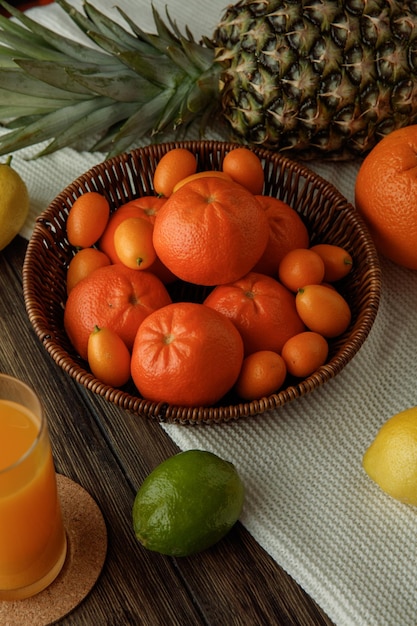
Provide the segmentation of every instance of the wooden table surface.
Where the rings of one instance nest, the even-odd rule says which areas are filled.
[[[0,371],[23,379],[37,390],[43,403],[49,423],[56,469],[84,487],[94,498],[102,511],[108,531],[108,548],[106,562],[96,585],[84,601],[70,614],[58,623],[68,625],[124,626],[132,624],[144,626],[193,625],[229,626],[284,625],[331,625],[330,620],[318,607],[258,544],[239,522],[223,540],[211,549],[191,557],[174,559],[145,550],[137,541],[132,530],[131,511],[137,489],[152,468],[179,450],[159,424],[124,411],[86,390],[59,369],[36,337],[26,314],[22,290],[22,268],[27,243],[18,236],[0,255]]]

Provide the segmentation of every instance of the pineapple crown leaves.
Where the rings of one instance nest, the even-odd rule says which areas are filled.
[[[145,32],[120,9],[119,13],[131,32],[102,13],[88,2],[84,3],[84,15],[65,0],[56,1],[77,26],[86,40],[85,45],[63,36],[38,23],[3,0],[0,4],[13,16],[14,20],[0,17],[0,122],[10,131],[0,135],[0,155],[45,141],[52,140],[37,156],[48,154],[62,147],[75,145],[81,136],[95,138],[91,149],[107,149],[109,156],[122,152],[146,135],[152,136],[169,128],[187,127],[198,117],[214,108],[218,91],[218,69],[214,64],[214,52],[207,41],[198,44],[187,29],[184,37],[166,10],[169,27],[152,6],[156,35]]]

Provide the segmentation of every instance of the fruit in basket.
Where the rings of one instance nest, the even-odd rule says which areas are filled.
[[[108,201],[101,193],[91,191],[82,194],[76,198],[69,212],[66,225],[66,229],[68,240],[72,246],[85,248],[93,246],[101,237],[107,225],[110,215],[110,206]]]
[[[202,406],[214,404],[228,392],[237,380],[243,362],[243,342],[239,333],[231,321],[221,314],[202,304],[191,302],[178,302],[159,309],[147,317],[139,326],[132,350],[131,372],[134,383],[142,395],[151,400],[186,406]]]
[[[266,397],[279,390],[285,381],[287,371],[285,362],[282,356],[276,352],[267,350],[262,350],[249,355],[244,359],[239,376],[234,388],[238,396],[244,400],[251,401]]]
[[[397,130],[382,140],[370,153],[363,162],[357,175],[355,187],[355,203],[366,222],[379,252],[395,263],[411,269],[417,269],[417,215],[416,211],[417,199],[416,159],[417,143],[417,124],[404,129]]]
[[[321,257],[309,248],[297,248],[287,253],[281,261],[278,268],[278,275],[280,282],[293,292],[297,292],[301,287],[311,284],[318,284],[323,281],[325,273],[325,268],[324,263]]]
[[[342,279],[349,274],[353,266],[353,259],[349,252],[345,249],[336,245],[323,243],[312,246],[311,249],[322,258],[325,267],[324,282],[332,283]]]
[[[66,277],[67,291],[68,296],[75,285],[94,271],[100,267],[108,266],[111,262],[109,258],[105,253],[98,249],[93,247],[79,249],[72,258],[68,266]]]
[[[206,306],[213,308],[227,317],[233,322],[243,338],[246,356],[260,350],[269,350],[280,352],[286,340],[293,335],[306,329],[296,310],[294,294],[276,280],[271,277],[253,272],[251,272],[235,282],[216,286],[206,298],[204,302]]]
[[[194,174],[197,169],[197,160],[195,155],[189,150],[182,148],[174,148],[163,155],[156,166],[153,178],[153,186],[156,194],[167,197],[171,195],[176,185],[182,180]]]
[[[1,3],[17,20],[1,22],[2,49],[8,60],[4,69],[0,69],[2,86],[8,97],[0,108],[0,121],[10,125],[11,130],[0,138],[0,154],[53,138],[42,154],[77,143],[80,137],[91,137],[91,147],[115,154],[126,151],[135,141],[183,126],[187,128],[195,120],[202,125],[211,120],[218,128],[220,115],[230,133],[247,143],[298,153],[302,158],[314,154],[334,158],[361,154],[371,149],[381,137],[398,128],[413,124],[417,119],[416,79],[414,69],[417,13],[413,3],[381,0],[352,3],[345,0],[318,2],[272,0],[261,2],[242,0],[228,7],[214,30],[213,37],[197,43],[187,29],[185,37],[170,16],[168,26],[154,9],[156,35],[147,33],[121,10],[127,27],[113,21],[88,3],[84,3],[85,14],[78,12],[68,1],[56,0],[94,44],[94,48],[69,39],[35,22],[6,3]]]
[[[253,194],[237,183],[217,178],[207,177],[189,182],[169,197],[159,211],[155,220],[153,242],[158,257],[171,272],[183,280],[195,284],[209,286],[233,281],[246,274],[261,257],[266,247],[269,235],[269,225],[264,211]]]
[[[170,303],[171,299],[163,283],[154,275],[146,270],[139,272],[126,267],[120,264],[115,264],[97,269],[77,284],[69,294],[64,311],[64,326],[71,343],[82,358],[87,360],[88,346],[88,338],[95,327],[108,327],[119,335],[130,350],[132,346],[140,323],[153,311]]]
[[[14,238],[18,234],[25,222],[29,212],[29,194],[25,183],[18,172],[11,167],[11,157],[6,162],[0,164],[0,250],[4,249]]]
[[[281,355],[284,360],[288,373],[299,378],[305,378],[315,372],[318,368],[326,363],[329,350],[328,342],[323,335],[312,331],[305,331],[294,336],[287,340],[282,349]]]
[[[307,248],[309,245],[309,234],[307,228],[302,219],[295,209],[286,203],[274,197],[266,195],[259,195],[256,197],[265,211],[269,226],[269,239],[265,250],[261,258],[253,268],[254,271],[276,277],[280,260],[291,250],[297,248]]]
[[[351,310],[345,298],[333,287],[322,284],[310,284],[299,289],[295,297],[296,309],[300,317],[309,330],[316,332],[322,335],[326,338],[333,338],[337,337],[347,330],[351,320]]]
[[[156,259],[156,254],[153,243],[153,225],[147,220],[141,217],[132,217],[124,220],[118,225],[114,233],[114,243],[115,251],[122,264],[133,269],[142,270],[149,269]]]
[[[262,161],[256,154],[246,147],[238,147],[228,152],[223,159],[222,167],[222,171],[229,175],[231,179],[245,187],[255,195],[262,195],[264,184],[264,171]]]
[[[220,541],[231,529],[238,520],[242,510],[244,501],[244,486],[236,468],[233,464],[208,451],[198,450],[189,450],[177,454],[162,462],[147,476],[137,492],[132,509],[133,528],[138,541],[147,549],[171,556],[186,556],[203,551]]]
[[[374,481],[388,494],[399,501],[412,505],[417,506],[417,407],[411,407],[393,416],[384,423],[365,452],[363,458],[363,467],[370,478]]]
[[[102,383],[115,387],[121,387],[129,381],[130,377],[130,370],[131,358],[130,353],[125,343],[116,332],[109,328],[100,328],[96,326],[88,338],[87,355],[88,364],[92,372]]]

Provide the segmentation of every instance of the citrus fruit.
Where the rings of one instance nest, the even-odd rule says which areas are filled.
[[[232,150],[225,155],[222,165],[222,171],[228,174],[236,182],[244,186],[255,195],[262,194],[264,183],[264,171],[262,163],[259,157],[249,149],[244,147],[239,147]]]
[[[326,363],[329,348],[327,340],[320,334],[310,331],[305,331],[290,338],[284,345],[281,352],[281,356],[283,357],[288,373],[299,378],[304,378],[310,375],[314,372],[322,365]]]
[[[196,172],[197,166],[197,160],[195,155],[188,150],[183,148],[173,148],[160,158],[156,166],[153,178],[153,186],[156,194],[167,197],[171,195],[176,184],[181,180]]]
[[[248,272],[262,255],[266,246],[269,234],[268,222],[264,212],[254,195],[238,184],[218,178],[206,177],[189,182],[168,198],[156,217],[154,228],[154,244],[158,257],[174,274],[185,281],[201,285],[213,285],[230,282],[239,278]]]
[[[297,248],[288,252],[281,261],[278,268],[278,276],[280,281],[290,290],[295,292],[303,286],[311,284],[320,284],[323,280],[325,273],[325,266],[322,258],[311,249],[301,248]]]
[[[312,250],[322,258],[325,268],[324,281],[332,283],[345,277],[351,271],[353,264],[353,259],[349,252],[339,246],[331,244],[317,244],[309,248]]]
[[[239,331],[243,339],[246,356],[260,350],[271,350],[279,353],[286,340],[293,335],[306,329],[296,310],[294,294],[272,277],[252,272],[242,278],[230,284],[216,286],[204,301],[205,305],[215,309],[231,320]]]
[[[157,308],[167,305],[171,300],[165,286],[156,276],[145,270],[140,272],[119,264],[98,268],[76,285],[69,294],[64,311],[64,327],[71,342],[78,353],[82,358],[87,359],[88,338],[95,327],[107,327],[117,333],[125,343],[130,350],[138,328],[143,319]]]
[[[90,274],[94,270],[104,266],[110,265],[110,259],[106,254],[96,248],[91,247],[80,249],[72,258],[69,264],[66,277],[67,283],[67,294],[69,294],[73,287],[81,280]]]
[[[317,284],[312,284],[299,289],[295,298],[297,311],[300,317],[309,330],[316,332],[322,335],[326,338],[333,338],[342,334],[349,326],[351,319],[351,311],[349,305],[340,293],[336,290],[325,285]]]
[[[175,186],[173,190],[173,194],[177,191],[182,187],[190,182],[203,178],[211,177],[212,178],[218,178],[229,181],[232,181],[231,177],[227,174],[221,171],[215,170],[206,170],[197,172],[185,178],[180,180]]]
[[[0,164],[0,250],[4,249],[14,238],[22,228],[28,215],[29,209],[29,194],[25,183],[21,177],[11,166],[11,156],[5,163]]]
[[[269,239],[265,250],[262,256],[253,269],[254,271],[272,276],[277,277],[279,263],[286,254],[291,250],[297,248],[307,248],[309,245],[309,234],[306,226],[297,212],[290,206],[286,203],[271,196],[257,195],[257,199],[265,211],[269,226]]]
[[[281,355],[275,352],[266,350],[252,353],[244,359],[241,371],[235,386],[235,390],[241,399],[250,401],[271,395],[272,393],[277,392],[284,382],[286,377],[286,367],[285,362]]]
[[[116,387],[120,387],[126,384],[130,378],[130,353],[126,345],[117,333],[108,328],[100,328],[96,326],[90,335],[88,341],[88,361],[91,371],[99,380],[105,384]]]
[[[179,302],[161,308],[148,316],[140,325],[133,345],[131,370],[134,383],[145,398],[155,401],[164,401],[175,405],[192,406],[202,406],[214,404],[234,385],[240,371],[243,359],[243,344],[241,336],[231,321],[216,311],[201,304],[186,302]]]
[[[98,242],[98,246],[102,251],[106,253],[113,263],[118,263],[120,260],[115,250],[114,243],[114,234],[116,229],[123,220],[130,218],[145,218],[153,224],[155,220],[157,212],[164,203],[165,199],[152,196],[144,196],[122,205],[115,211],[111,215],[104,232]]]
[[[190,450],[176,454],[169,458],[156,467],[146,478],[138,490],[134,501],[132,513],[134,533],[141,544],[149,550],[172,556],[186,556],[203,551],[221,540],[231,529],[239,518],[244,504],[244,486],[235,466],[231,463],[210,452],[201,450]]]
[[[405,503],[416,506],[417,502],[417,407],[411,407],[393,416],[384,423],[363,456],[363,467],[370,478],[374,481],[387,493],[394,498]]]
[[[114,242],[114,235],[117,228],[125,219],[132,218],[141,218],[146,219],[153,225],[158,211],[165,202],[165,198],[161,198],[154,196],[143,196],[122,205],[111,215],[105,230],[98,242],[99,249],[106,253],[113,263],[120,263],[121,261],[116,252]],[[176,279],[176,278],[162,263],[157,257],[154,262],[148,269],[165,283],[169,283]]]
[[[106,227],[110,214],[110,207],[106,198],[97,192],[86,192],[76,199],[69,212],[66,225],[67,236],[70,244],[76,247],[90,247],[94,245],[102,235]]]
[[[114,244],[116,253],[121,262],[128,267],[139,270],[149,269],[156,259],[156,253],[153,244],[153,225],[147,220],[141,217],[130,217],[122,221],[117,227],[114,234]]]
[[[415,175],[417,142],[417,124],[394,131],[383,138],[370,152],[360,166],[355,185],[355,204],[367,224],[378,251],[393,262],[411,269],[417,269],[417,215],[415,208],[417,201],[417,179]]]

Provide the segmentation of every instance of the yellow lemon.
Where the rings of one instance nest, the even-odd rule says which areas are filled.
[[[395,415],[385,422],[377,434],[374,440],[363,456],[363,466],[366,472],[384,491],[397,500],[408,504],[417,506],[417,407],[412,407]]]
[[[6,247],[14,238],[19,232],[25,223],[29,210],[29,196],[27,188],[24,182],[18,173],[10,166],[11,159],[10,156],[7,162],[0,164],[0,250]]]

